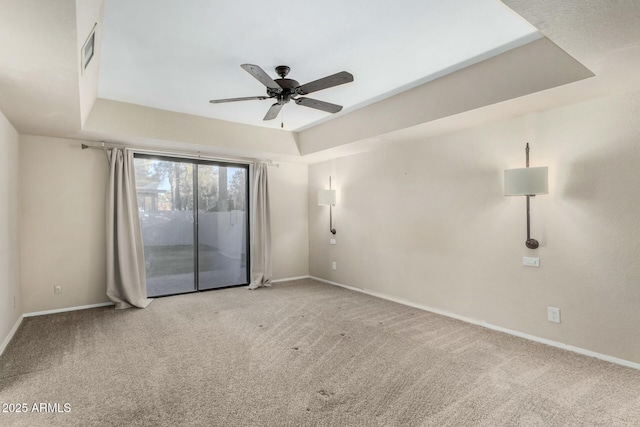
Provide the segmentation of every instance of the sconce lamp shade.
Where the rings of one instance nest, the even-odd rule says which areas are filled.
[[[326,189],[320,189],[322,190],[318,190],[318,205],[335,205],[336,203],[336,190]]]
[[[548,167],[530,167],[526,168],[510,169],[504,171],[505,185],[505,196],[519,196],[548,194]]]

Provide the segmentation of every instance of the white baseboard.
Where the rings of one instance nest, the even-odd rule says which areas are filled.
[[[531,335],[491,324],[485,321],[462,316],[451,312],[411,302],[405,299],[382,293],[353,287],[313,276],[309,276],[309,278],[322,282],[373,296],[441,315],[484,327],[493,330],[505,333],[532,341],[602,360],[616,364],[640,370],[640,364],[589,350]]]
[[[307,279],[311,277],[308,275],[304,276],[302,276],[292,277],[280,279],[272,280],[272,283],[276,283],[289,281]]]
[[[67,312],[88,309],[114,305],[114,302],[104,302],[106,303],[101,303],[79,306],[56,309],[35,312],[25,313],[22,317],[30,317]],[[275,283],[289,281],[306,279],[311,277],[307,275],[303,276],[294,277],[272,280],[272,283]]]
[[[114,305],[114,302],[107,302],[103,303],[100,303],[80,306],[70,307],[43,311],[26,313],[22,316],[26,317],[30,317],[46,315],[51,314],[74,311],[88,309],[101,307]]]
[[[15,324],[5,339],[0,346],[0,356],[3,354],[6,348],[10,342],[21,324],[22,320],[23,320],[23,316],[21,315],[17,320]]]

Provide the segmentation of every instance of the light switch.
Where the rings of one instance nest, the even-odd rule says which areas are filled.
[[[539,258],[529,257],[523,257],[523,265],[526,266],[535,267],[539,267],[540,263],[540,262]]]
[[[332,239],[334,238],[330,239],[330,244],[332,245],[336,245],[336,239]]]

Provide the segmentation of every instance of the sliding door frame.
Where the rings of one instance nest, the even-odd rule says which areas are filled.
[[[243,286],[250,284],[251,252],[251,226],[252,196],[250,190],[250,184],[253,170],[250,163],[235,163],[231,161],[224,160],[206,159],[174,156],[162,154],[155,154],[147,152],[134,152],[134,158],[185,163],[189,163],[193,165],[192,171],[193,177],[193,216],[194,224],[193,228],[194,272],[194,290],[184,292],[154,296],[154,298],[208,291],[227,288]],[[246,203],[246,216],[245,225],[246,229],[245,250],[245,275],[246,283],[204,289],[200,289],[199,252],[199,206],[198,165],[209,165],[223,167],[232,167],[244,169],[246,172],[245,187]]]

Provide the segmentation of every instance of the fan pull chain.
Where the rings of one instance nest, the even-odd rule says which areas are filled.
[[[283,128],[284,114],[284,109],[283,107],[281,114],[281,128]]]

